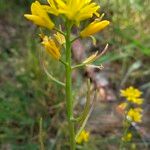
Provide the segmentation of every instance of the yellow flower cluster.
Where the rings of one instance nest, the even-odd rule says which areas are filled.
[[[76,143],[81,144],[84,142],[88,142],[89,140],[89,132],[88,132],[84,130],[80,133],[80,134],[76,140]]]
[[[126,108],[126,111],[127,119],[132,122],[135,122],[140,123],[142,120],[142,108],[139,106],[135,108],[131,107],[133,103],[134,104],[141,105],[143,103],[143,99],[139,97],[142,95],[142,92],[139,90],[131,86],[130,87],[124,90],[119,91],[121,92],[121,96],[125,97],[127,100],[127,102],[121,103],[119,106],[120,109],[125,110]]]
[[[24,17],[31,21],[35,24],[42,27],[49,29],[49,30],[56,29],[55,24],[50,17],[49,14],[56,16],[60,16],[62,18],[66,18],[62,20],[67,20],[71,22],[74,24],[79,25],[81,21],[91,18],[95,15],[97,18],[80,32],[80,37],[84,38],[85,37],[91,36],[91,35],[96,33],[100,31],[109,25],[109,21],[106,20],[102,21],[97,17],[100,17],[100,14],[98,12],[100,8],[100,6],[92,0],[47,0],[48,4],[46,5],[43,4],[43,5],[38,1],[33,2],[31,6],[31,14],[25,14]],[[45,36],[43,43],[43,44],[48,52],[50,52],[54,58],[58,60],[60,58],[59,47],[56,47],[56,45],[53,41],[49,39],[49,41]],[[52,46],[48,45],[48,43],[54,46],[52,51]],[[56,34],[56,38],[59,40],[62,40],[57,38],[59,38]],[[65,42],[65,40],[61,41],[58,41],[62,43],[63,42]]]
[[[124,90],[121,90],[121,96],[125,97],[128,101],[136,104],[140,104],[139,105],[143,103],[143,99],[139,97],[142,95],[142,92],[139,90],[131,86],[130,87]]]
[[[59,14],[63,14],[70,20],[74,20],[77,24],[81,22],[80,21],[90,18],[95,14],[95,15],[99,17],[99,13],[97,11],[99,10],[100,6],[97,4],[93,2],[90,2],[93,0],[50,0],[54,2],[55,1],[58,9]]]
[[[128,88],[120,91],[120,95],[126,98],[126,101],[122,103],[118,106],[118,110],[121,112],[124,112],[125,116],[125,119],[123,124],[124,128],[124,133],[121,140],[122,140],[123,144],[125,142],[130,142],[132,138],[132,133],[128,131],[131,125],[132,127],[133,125],[133,123],[141,123],[142,121],[142,113],[143,109],[141,107],[142,102],[143,104],[143,100],[144,99],[140,98],[142,94],[143,93],[139,90],[131,86]],[[122,143],[121,146],[123,145]]]

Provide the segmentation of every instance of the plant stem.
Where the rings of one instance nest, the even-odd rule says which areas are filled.
[[[75,150],[75,139],[74,122],[70,119],[73,118],[73,106],[72,89],[72,79],[71,74],[72,76],[71,61],[71,42],[70,38],[71,30],[72,25],[68,22],[66,26],[66,34],[65,39],[66,37],[66,64],[67,62],[66,69],[66,99],[67,115],[69,128],[70,140],[70,148],[71,150]]]
[[[45,150],[44,144],[43,141],[43,133],[42,128],[43,124],[43,120],[44,119],[40,118],[39,127],[39,138],[40,146],[40,150]]]

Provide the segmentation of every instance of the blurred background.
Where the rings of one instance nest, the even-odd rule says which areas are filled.
[[[90,141],[78,147],[78,149],[85,150],[117,150],[122,132],[122,116],[117,110],[117,106],[121,101],[120,90],[130,86],[134,86],[143,92],[144,104],[143,120],[135,130],[135,135],[133,141],[126,149],[139,149],[148,150],[150,145],[150,121],[149,117],[150,113],[150,30],[150,0],[97,0],[101,7],[100,13],[105,13],[104,18],[110,20],[111,25],[99,34],[95,36],[97,41],[93,46],[92,39],[78,40],[74,43],[73,48],[74,63],[81,62],[85,57],[98,50],[103,50],[106,44],[109,43],[108,52],[94,63],[97,65],[103,64],[103,70],[97,70],[89,68],[82,69],[73,73],[74,91],[73,93],[76,104],[75,109],[75,114],[78,114],[82,111],[85,101],[86,81],[87,77],[91,79],[92,85],[96,87],[98,91],[98,96],[95,107],[85,128],[90,132]],[[26,20],[22,14],[30,12],[30,6],[33,0],[0,0],[0,150],[36,150],[40,149],[39,136],[39,121],[42,116],[43,120],[43,139],[46,150],[68,150],[66,118],[64,90],[51,81],[45,74],[40,64],[39,57],[40,41],[38,37],[39,32],[38,28]],[[59,63],[51,59],[47,59],[49,66],[48,70],[61,80],[65,82],[64,71]]]

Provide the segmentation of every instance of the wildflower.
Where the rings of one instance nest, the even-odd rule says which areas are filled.
[[[37,1],[36,0],[33,4],[32,2],[31,9],[31,13],[33,14],[25,14],[24,17],[25,17],[29,20],[36,24],[37,25],[48,28],[48,29],[52,29],[54,26],[54,24],[49,17],[47,13],[43,8],[41,4]]]
[[[95,14],[98,18],[99,17],[99,13],[97,12],[100,7],[99,5],[93,2],[90,2],[93,0],[55,0],[55,2],[56,2],[58,6],[58,10],[60,14],[64,14],[69,20],[73,20],[74,21],[78,24],[80,23],[80,21],[90,18],[93,18],[91,17]]]
[[[89,132],[88,132],[84,130],[80,133],[80,134],[76,140],[77,143],[80,144],[84,142],[88,142],[89,140]]]
[[[57,60],[59,60],[61,56],[60,52],[60,48],[58,47],[53,39],[49,38],[46,36],[44,36],[43,39],[42,43],[44,46],[47,52]]]
[[[143,103],[143,99],[141,98],[136,98],[128,99],[127,97],[127,100],[139,105],[141,105]]]
[[[80,32],[80,36],[84,38],[85,37],[91,36],[92,35],[100,31],[105,28],[105,27],[109,25],[110,22],[106,20],[102,21],[94,20],[96,21],[94,21],[91,23],[84,29]]]
[[[89,64],[95,61],[97,57],[98,51],[97,52],[90,56],[82,62],[84,63],[82,64]]]
[[[128,132],[130,133],[128,133],[122,137],[122,141],[128,142],[131,141],[132,137],[132,133]]]
[[[126,97],[129,101],[135,98],[139,98],[142,94],[142,92],[135,88],[131,86],[130,87],[124,90],[121,90],[121,96]]]
[[[55,39],[57,40],[60,45],[61,45],[65,43],[65,39],[64,35],[60,34],[62,33],[56,32],[58,33],[54,34]]]
[[[42,5],[43,9],[47,12],[56,16],[60,15],[59,14],[58,9],[56,5],[55,0],[47,0],[47,1],[49,5],[50,6],[46,5]]]
[[[129,119],[131,121],[139,123],[142,121],[142,110],[139,106],[138,108],[133,108],[135,109],[131,108],[127,113],[127,119]]]

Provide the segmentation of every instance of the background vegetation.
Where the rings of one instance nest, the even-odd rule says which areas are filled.
[[[29,12],[30,5],[33,1],[29,0],[14,0],[8,1],[4,0],[0,0],[0,150],[39,150],[39,121],[42,116],[43,120],[43,139],[46,149],[53,150],[67,149],[68,144],[64,133],[67,133],[65,118],[65,106],[64,91],[59,87],[50,81],[44,73],[40,66],[38,49],[40,49],[40,42],[38,38],[38,29],[33,25],[26,21],[23,15],[25,12]],[[91,132],[91,138],[89,142],[82,146],[77,147],[80,149],[87,150],[109,150],[117,149],[122,129],[121,122],[119,119],[120,125],[116,120],[120,118],[115,109],[120,100],[119,93],[119,89],[132,85],[142,90],[145,101],[143,106],[144,108],[144,115],[143,122],[139,128],[138,135],[136,131],[134,142],[129,145],[127,149],[134,149],[134,145],[135,143],[138,149],[148,149],[150,140],[149,128],[150,122],[148,117],[150,108],[149,102],[150,94],[150,71],[149,67],[150,49],[150,34],[149,30],[150,19],[149,21],[150,6],[148,0],[97,0],[101,6],[101,12],[106,14],[104,18],[106,18],[111,21],[111,26],[100,34],[96,35],[97,42],[96,46],[92,47],[86,51],[87,54],[98,49],[102,49],[106,43],[109,43],[109,52],[95,63],[98,64],[103,64],[104,68],[100,73],[107,73],[108,77],[107,80],[109,83],[106,89],[113,91],[113,95],[115,95],[115,100],[111,101],[106,100],[98,102],[95,110],[92,115],[87,127]],[[74,98],[78,97],[79,101],[83,99],[83,93],[78,96],[78,89],[87,90],[81,80],[85,78],[85,71],[79,73],[74,89]],[[50,60],[49,70],[55,70],[54,74],[61,79],[64,80],[62,66],[58,65],[56,61]],[[81,109],[83,104],[79,102]],[[80,108],[76,109],[77,114]],[[96,117],[98,121],[93,121]]]

